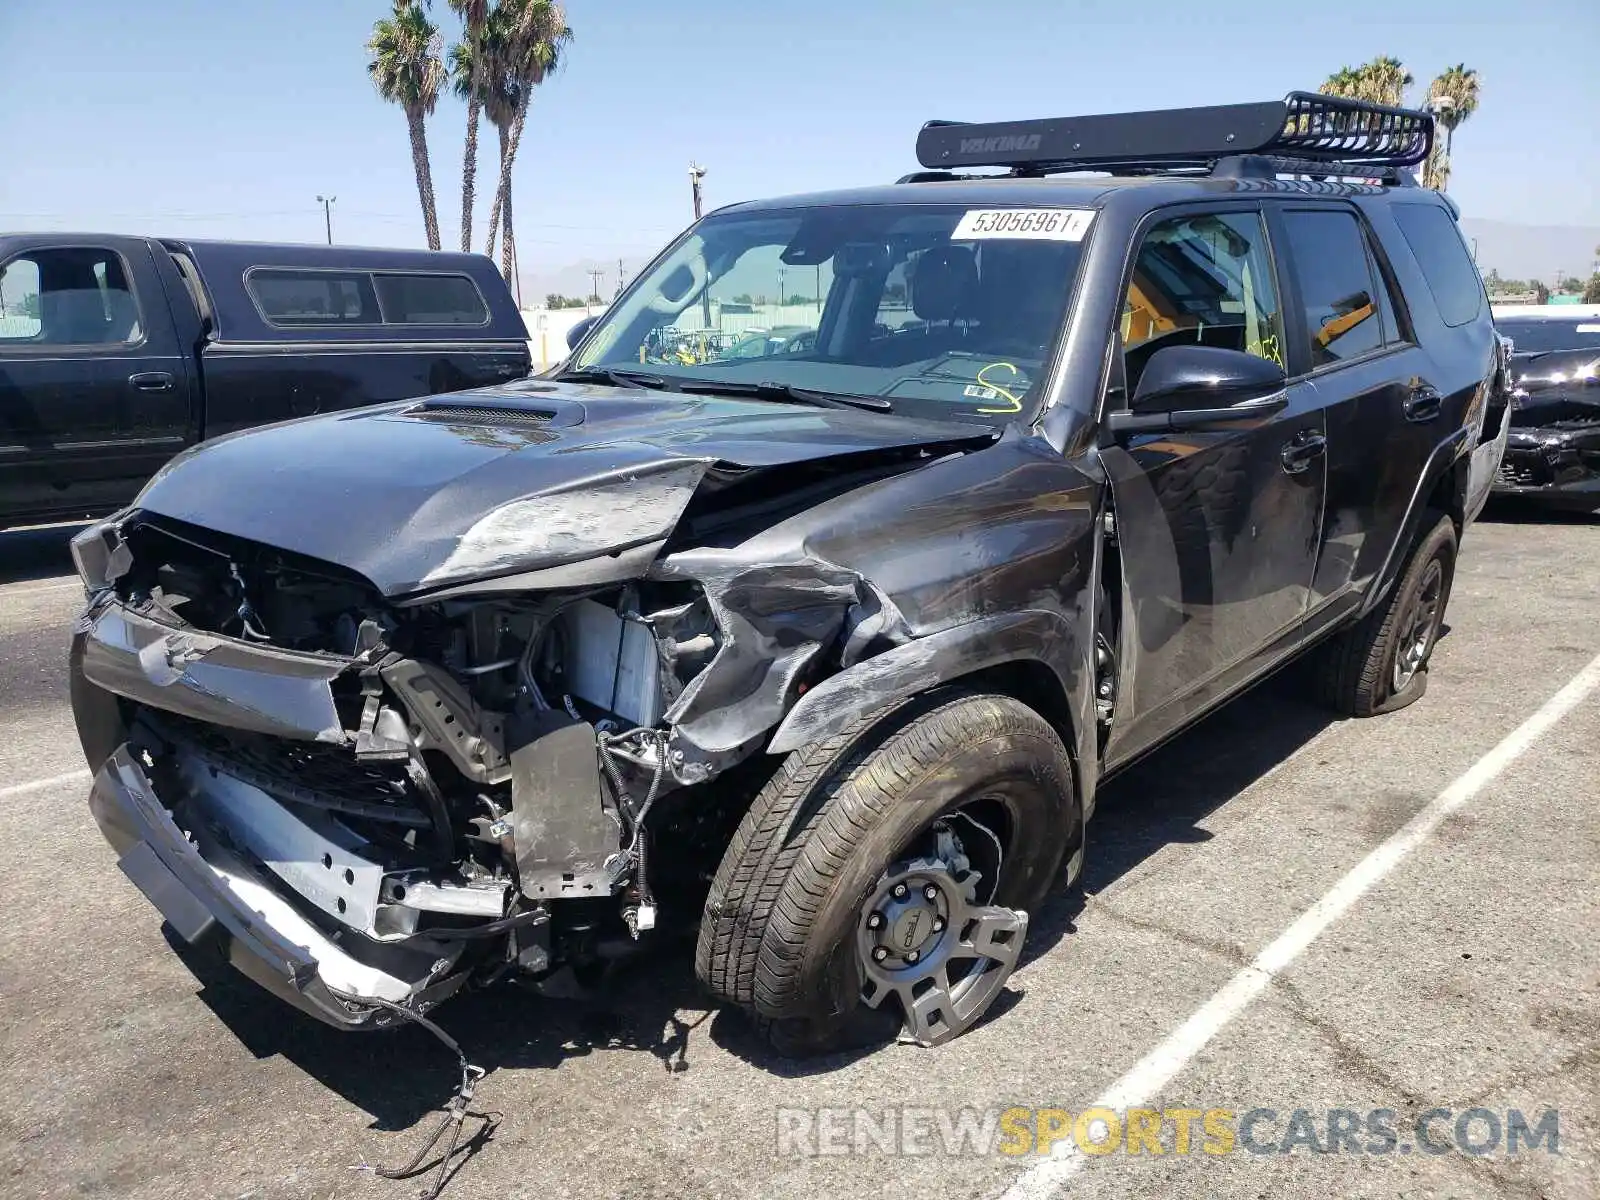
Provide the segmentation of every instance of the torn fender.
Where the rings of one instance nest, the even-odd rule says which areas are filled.
[[[664,716],[680,735],[708,754],[727,753],[749,742],[779,722],[800,672],[825,648],[835,644],[854,610],[881,612],[878,603],[861,604],[871,593],[859,574],[799,553],[791,561],[751,564],[749,554],[737,549],[692,551],[669,557],[656,569],[657,577],[689,577],[701,583],[720,632],[721,644],[710,664],[688,683]]]
[[[955,679],[998,665],[1024,660],[1040,661],[1054,671],[1067,697],[1075,693],[1078,683],[1074,672],[1062,677],[1063,663],[1079,667],[1088,661],[1064,615],[1043,610],[1026,610],[981,619],[946,629],[892,648],[828,678],[801,697],[778,728],[768,747],[769,753],[786,753],[839,732],[862,715]]]

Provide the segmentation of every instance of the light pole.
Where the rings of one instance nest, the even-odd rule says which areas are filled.
[[[702,167],[691,161],[689,168],[689,175],[691,183],[693,211],[694,217],[698,222],[702,215],[702,186],[701,181],[707,172],[706,168]]]
[[[777,269],[777,278],[779,294],[779,309],[785,306],[785,269],[781,267]]]
[[[702,215],[702,180],[708,170],[691,161],[689,168],[689,175],[691,183],[694,219],[698,222]],[[709,330],[712,326],[710,283],[709,277],[702,293],[701,301],[704,326]]]
[[[327,243],[332,246],[331,215],[331,205],[337,200],[336,196],[325,197],[319,194],[316,199],[324,208]]]

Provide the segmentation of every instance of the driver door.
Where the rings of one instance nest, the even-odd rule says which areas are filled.
[[[1153,746],[1269,661],[1272,644],[1297,625],[1307,610],[1316,563],[1325,491],[1326,429],[1312,389],[1290,383],[1288,407],[1252,422],[1196,432],[1131,435],[1101,450],[1111,488],[1116,540],[1123,579],[1117,704],[1107,751],[1108,765]],[[1164,346],[1197,344],[1242,351],[1283,363],[1281,297],[1262,213],[1257,208],[1229,207],[1160,212],[1147,224],[1128,278],[1120,332],[1122,384],[1108,399],[1108,407],[1126,407],[1151,356]]]

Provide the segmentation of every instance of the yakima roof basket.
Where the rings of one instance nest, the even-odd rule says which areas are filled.
[[[1399,168],[1424,162],[1432,145],[1434,118],[1424,112],[1296,91],[1283,101],[992,123],[930,122],[918,133],[917,156],[923,166],[934,169],[999,165],[1023,174],[1085,169],[1209,166],[1222,158],[1243,155],[1266,155],[1308,163]]]

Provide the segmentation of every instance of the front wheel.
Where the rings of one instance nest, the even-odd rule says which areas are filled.
[[[1050,723],[1013,697],[945,690],[911,701],[886,718],[847,736],[796,751],[756,801],[718,871],[701,936],[700,975],[722,996],[748,1009],[774,1048],[791,1055],[836,1050],[864,1014],[892,1014],[907,1039],[938,1045],[970,1027],[992,1003],[1018,962],[1029,916],[1060,878],[1066,854],[1080,845],[1082,833],[1069,756]]]
[[[1419,699],[1426,689],[1428,665],[1442,627],[1453,580],[1458,544],[1454,522],[1447,516],[1434,514],[1410,557],[1405,572],[1387,602],[1319,648],[1315,682],[1321,700],[1345,715],[1368,716],[1397,710]]]

